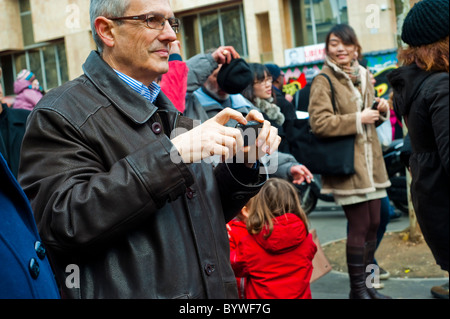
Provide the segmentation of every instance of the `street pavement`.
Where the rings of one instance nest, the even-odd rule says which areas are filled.
[[[310,213],[308,217],[311,225],[310,229],[316,229],[318,237],[322,245],[346,238],[347,221],[342,209],[333,203],[325,202],[319,200],[316,209]],[[385,287],[378,292],[390,296],[394,299],[434,299],[430,292],[432,286],[442,285],[449,278],[430,278],[404,279],[391,277],[387,280],[382,281]],[[350,291],[348,274],[332,270],[332,271],[311,284],[312,299],[347,299]],[[409,225],[409,218],[404,213],[403,216],[390,222],[387,228],[387,232],[404,231]]]

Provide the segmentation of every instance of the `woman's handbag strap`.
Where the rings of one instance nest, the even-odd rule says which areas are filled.
[[[328,81],[330,86],[331,92],[331,97],[333,108],[335,114],[337,113],[337,109],[335,101],[335,92],[330,78],[327,74],[323,73],[321,73],[316,76],[317,79],[317,76],[321,76],[325,77]]]

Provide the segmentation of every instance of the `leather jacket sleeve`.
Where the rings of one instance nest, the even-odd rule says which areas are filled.
[[[90,145],[89,140],[76,124],[68,121],[56,111],[41,108],[32,114],[33,118],[25,136],[21,161],[19,177],[20,182],[31,202],[39,230],[48,243],[68,248],[81,247],[107,240],[137,225],[150,214],[156,211],[167,202],[180,196],[194,181],[188,166],[181,162],[177,164],[170,160],[170,152],[172,145],[168,138],[151,139],[145,146],[119,159],[106,162],[110,154],[100,154],[108,150],[100,145]]]

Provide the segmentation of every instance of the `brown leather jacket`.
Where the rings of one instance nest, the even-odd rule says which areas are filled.
[[[19,178],[21,184],[31,201],[40,234],[46,245],[63,297],[72,298],[237,298],[236,282],[229,261],[229,244],[225,225],[260,188],[266,179],[258,170],[247,169],[243,164],[220,165],[215,168],[205,163],[187,165],[171,161],[172,144],[168,136],[175,127],[189,128],[192,122],[181,116],[162,92],[154,104],[150,103],[129,88],[102,59],[97,52],[92,52],[83,67],[85,74],[48,93],[31,114],[23,144]],[[79,270],[79,289],[77,283],[77,266]]]

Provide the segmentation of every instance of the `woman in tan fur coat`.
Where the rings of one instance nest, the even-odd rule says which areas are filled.
[[[355,135],[355,174],[346,176],[323,176],[323,193],[333,193],[336,203],[342,206],[348,220],[347,258],[350,280],[350,299],[379,299],[390,298],[380,294],[370,285],[366,285],[366,276],[371,273],[366,271],[366,267],[372,263],[376,247],[377,231],[380,221],[381,198],[387,196],[386,189],[390,184],[383,159],[381,147],[376,132],[376,127],[389,118],[389,107],[387,101],[383,99],[376,99],[379,104],[377,109],[373,111],[372,106],[375,100],[375,92],[369,76],[369,71],[358,64],[357,58],[361,51],[361,47],[354,31],[350,26],[342,24],[334,26],[330,31],[326,40],[326,59],[322,72],[330,77],[335,93],[335,99],[337,110],[337,115],[333,110],[330,86],[326,78],[322,76],[316,77],[312,85],[309,105],[310,121],[313,132],[320,137]]]

